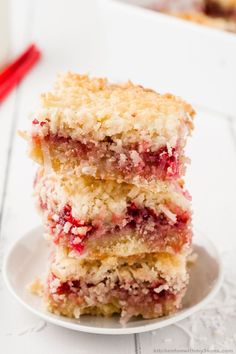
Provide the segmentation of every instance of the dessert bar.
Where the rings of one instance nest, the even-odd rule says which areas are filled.
[[[124,84],[111,84],[105,79],[90,78],[86,76],[69,73],[58,79],[55,90],[41,96],[41,107],[32,118],[32,128],[29,136],[31,157],[44,166],[59,173],[67,173],[73,171],[76,175],[87,174],[98,178],[137,183],[144,181],[176,179],[184,175],[185,167],[187,161],[184,152],[187,136],[192,132],[194,111],[191,106],[180,99],[170,94],[161,95],[151,90],[128,82]]]
[[[86,314],[110,316],[115,313],[121,314],[121,322],[125,324],[131,317],[140,315],[144,318],[154,318],[171,314],[181,307],[181,301],[185,293],[188,281],[187,258],[187,254],[180,254],[173,256],[166,253],[159,253],[143,254],[127,257],[107,257],[92,259],[85,258],[76,260],[58,252],[55,258],[52,262],[45,288],[45,300],[47,308],[52,312],[69,317],[79,318],[81,314]]]
[[[45,174],[43,170],[39,169],[35,181],[35,195],[38,208],[41,212],[48,237],[58,244],[68,248],[75,257],[85,253],[93,253],[122,252],[122,246],[126,245],[126,251],[132,254],[138,252],[157,252],[161,251],[176,253],[189,246],[192,238],[191,222],[190,199],[189,195],[177,182],[176,184],[159,181],[155,186],[151,185],[137,186],[126,183],[120,183],[110,180],[98,180],[90,176],[84,176],[49,174]]]
[[[41,96],[41,105],[32,117],[30,130],[27,136],[30,148],[30,156],[39,164],[34,183],[34,194],[37,207],[42,217],[46,237],[53,248],[46,279],[42,292],[48,310],[56,314],[76,318],[83,314],[108,316],[119,313],[122,324],[137,316],[149,319],[171,314],[181,308],[188,281],[188,259],[192,249],[192,223],[191,198],[184,186],[183,178],[188,159],[185,155],[186,141],[193,128],[194,109],[181,99],[170,94],[161,94],[133,83],[113,84],[104,79],[69,73],[60,76],[53,91]],[[31,290],[38,292],[40,283],[36,282]]]

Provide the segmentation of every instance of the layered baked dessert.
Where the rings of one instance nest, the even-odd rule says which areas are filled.
[[[98,180],[91,176],[60,175],[55,173],[47,174],[44,170],[40,169],[35,180],[35,195],[38,208],[41,212],[48,237],[54,241],[54,243],[68,248],[75,257],[81,254],[100,254],[120,250],[120,254],[129,254],[147,252],[162,252],[177,253],[191,244],[192,233],[191,226],[190,195],[181,187],[180,182],[176,184],[160,181],[153,185],[138,186],[126,183],[118,183],[112,180]]]
[[[192,244],[191,199],[184,187],[183,178],[187,161],[184,150],[187,138],[192,133],[194,112],[191,106],[182,100],[170,94],[162,95],[129,82],[124,84],[111,84],[106,79],[92,78],[82,75],[69,73],[59,78],[53,91],[41,96],[41,106],[32,119],[30,131],[27,135],[30,147],[30,156],[40,164],[34,183],[34,190],[37,206],[42,216],[46,237],[54,247],[54,254],[50,261],[47,279],[43,287],[43,294],[48,310],[57,314],[76,318],[84,314],[109,316],[115,313],[120,314],[123,324],[136,315],[145,318],[155,318],[173,313],[179,309],[188,283],[188,272],[187,263]]]
[[[162,95],[138,85],[128,82],[124,84],[110,84],[106,79],[90,78],[86,76],[69,73],[58,79],[54,91],[41,96],[41,107],[34,115],[32,121],[32,128],[29,136],[31,155],[33,159],[58,173],[73,173],[77,175],[86,174],[99,178],[138,183],[145,181],[168,180],[176,179],[184,175],[185,167],[187,161],[184,152],[187,136],[192,132],[194,111],[191,106],[180,99],[170,94]]]
[[[170,1],[162,0],[158,0],[152,4],[151,4],[150,8],[157,11],[165,13],[188,20],[201,24],[232,32],[236,32],[236,0],[168,0]]]
[[[69,257],[64,251],[57,251],[55,257],[52,262],[46,283],[44,293],[47,308],[54,313],[70,317],[78,318],[84,314],[110,316],[115,313],[120,314],[122,323],[127,322],[131,318],[135,316],[141,316],[148,319],[155,318],[173,313],[181,307],[181,302],[186,290],[188,282],[188,275],[187,262],[188,254],[184,253],[173,256],[166,253],[156,253],[142,254],[131,256],[118,257],[110,256],[103,257],[74,259]]]

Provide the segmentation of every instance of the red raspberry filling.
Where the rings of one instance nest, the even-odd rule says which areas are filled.
[[[157,227],[157,228],[168,225],[171,226],[171,222],[163,212],[157,215],[153,209],[147,207],[143,208],[140,208],[135,205],[135,203],[131,203],[129,207],[128,205],[127,212],[128,214],[131,218],[129,225],[134,227],[138,224],[140,224],[146,222],[151,218],[155,223]],[[189,213],[186,211],[177,215],[176,220],[176,221],[173,226],[177,226],[177,227],[186,225],[189,221],[190,217]]]
[[[59,295],[64,294],[68,294],[72,292],[74,293],[76,291],[80,289],[80,281],[78,280],[72,280],[74,281],[61,282],[59,286],[56,289],[56,293]],[[56,279],[56,276],[53,275],[51,279],[49,279],[49,284],[50,282],[50,281]]]
[[[63,209],[60,213],[59,216],[59,221],[56,223],[64,227],[65,223],[67,222],[71,224],[67,233],[69,235],[69,239],[70,245],[72,248],[80,253],[82,253],[84,249],[84,240],[88,235],[89,232],[91,232],[95,231],[95,227],[94,227],[90,224],[84,222],[77,219],[72,216],[72,209],[70,205],[66,204]],[[84,234],[80,233],[76,233],[76,236],[73,232],[72,234],[72,229],[75,227],[86,227],[88,231]],[[58,243],[61,235],[59,233],[58,238],[54,239],[54,243]],[[80,240],[79,242],[74,242],[76,241],[78,237]]]
[[[157,166],[162,170],[166,172],[166,176],[169,177],[175,177],[179,175],[179,167],[178,154],[175,148],[173,148],[171,153],[170,155],[166,146],[162,146],[158,151],[153,152],[148,149],[145,151],[140,153],[141,158],[145,161],[145,163],[151,166],[152,165]]]
[[[126,302],[132,305],[140,303],[144,301],[161,303],[162,302],[175,299],[176,295],[173,291],[164,289],[159,292],[155,292],[157,287],[166,283],[163,279],[158,280],[155,285],[151,284],[145,284],[129,283],[129,290],[126,290],[126,283],[122,283],[118,281],[110,288],[111,296],[115,295],[117,297],[121,300]],[[63,295],[75,294],[81,291],[80,281],[78,280],[63,282],[57,287],[55,291],[57,295]],[[86,288],[89,289],[97,284],[85,283],[83,285],[83,291],[86,292]],[[57,277],[53,276],[52,279],[49,279],[49,283]],[[145,294],[142,292],[142,289],[146,289]],[[105,281],[101,282],[105,285]]]
[[[70,284],[69,286],[68,282],[64,282],[66,283],[61,283],[57,288],[56,292],[58,295],[65,294],[69,293],[70,291]]]
[[[162,146],[156,151],[152,151],[149,143],[144,141],[137,143],[122,146],[118,153],[116,147],[116,143],[109,137],[103,141],[98,142],[97,144],[89,141],[85,143],[71,138],[67,138],[56,135],[48,135],[43,138],[50,146],[50,151],[56,151],[60,147],[59,151],[69,159],[78,159],[79,164],[81,160],[87,160],[93,163],[96,161],[96,167],[101,170],[101,174],[104,170],[113,174],[115,170],[124,177],[141,176],[148,179],[151,175],[164,180],[166,179],[179,177],[184,171],[183,164],[181,157],[181,150],[179,146],[168,149],[166,145]],[[38,120],[34,120],[32,124],[47,124],[44,122],[38,122]],[[34,144],[37,144],[36,139]],[[109,163],[105,164],[107,160]]]
[[[53,220],[52,214],[49,215],[49,219],[51,229],[51,233],[54,237],[54,241],[57,245],[60,241],[65,242],[66,247],[69,243],[70,248],[80,253],[82,253],[85,247],[85,242],[89,237],[94,236],[98,237],[108,233],[118,232],[123,229],[126,230],[130,228],[138,232],[140,236],[150,241],[153,240],[154,243],[158,238],[159,242],[164,242],[165,238],[170,234],[174,234],[179,235],[175,242],[175,246],[172,238],[173,247],[177,251],[186,241],[187,243],[190,236],[188,228],[188,225],[190,221],[190,215],[187,211],[183,212],[179,210],[178,211],[175,222],[172,221],[162,212],[158,214],[152,209],[147,207],[138,207],[133,201],[127,208],[126,214],[122,217],[116,220],[115,225],[106,225],[100,221],[100,224],[96,220],[88,222],[73,217],[72,213],[72,209],[70,205],[66,204],[61,212],[60,211],[58,221]],[[46,205],[41,203],[41,208],[46,210]],[[151,224],[152,226],[152,232],[148,229]],[[55,228],[58,224],[60,227]],[[81,228],[83,232],[79,232]]]
[[[44,121],[39,122],[37,119],[34,119],[32,122],[33,125],[38,125],[38,124],[42,127],[47,123]]]
[[[137,225],[147,221],[151,218],[154,219],[155,223],[163,226],[169,224],[169,222],[166,216],[162,213],[161,213],[157,216],[155,212],[155,211],[150,208],[146,207],[144,208],[140,208],[135,205],[135,203],[131,203],[129,207],[128,205],[127,212],[130,217],[131,217],[131,221],[129,222],[130,226],[136,227]]]

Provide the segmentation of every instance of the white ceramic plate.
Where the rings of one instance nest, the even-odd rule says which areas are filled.
[[[35,277],[43,274],[46,270],[49,251],[49,246],[42,236],[43,231],[41,227],[32,230],[19,239],[13,246],[8,253],[5,259],[3,269],[3,275],[8,288],[20,303],[32,312],[47,321],[57,325],[75,330],[91,333],[104,334],[126,334],[144,332],[157,329],[174,323],[187,317],[202,308],[207,302],[211,300],[218,290],[222,281],[222,267],[218,253],[213,244],[206,238],[195,233],[195,243],[194,248],[198,255],[198,259],[191,269],[190,282],[188,289],[183,302],[183,308],[176,314],[158,319],[147,320],[137,319],[130,320],[124,328],[120,325],[118,317],[107,318],[90,316],[82,316],[80,320],[71,319],[49,313],[43,308],[41,299],[31,294],[27,291],[26,287]]]

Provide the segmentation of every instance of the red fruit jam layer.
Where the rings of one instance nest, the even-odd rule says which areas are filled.
[[[97,168],[98,173],[102,175],[106,173],[112,176],[122,176],[125,180],[137,176],[147,179],[153,177],[164,180],[178,178],[184,174],[184,162],[183,153],[178,145],[170,150],[168,150],[166,145],[153,152],[150,146],[147,142],[142,141],[138,143],[127,146],[123,146],[119,147],[109,138],[96,144],[92,142],[83,143],[79,141],[57,136],[49,136],[44,137],[44,143],[48,144],[52,157],[56,159],[60,162],[60,157],[63,156],[63,160],[67,158],[69,166],[78,166],[81,161],[87,161],[89,165]],[[33,136],[33,142],[36,146],[40,145],[40,140],[39,136]],[[64,165],[64,161],[60,163]]]
[[[53,300],[59,304],[64,302],[64,297],[60,297],[60,295],[65,295],[68,300],[76,306],[76,304],[86,306],[86,299],[90,299],[90,306],[92,299],[93,305],[107,304],[116,302],[121,305],[122,310],[129,314],[126,320],[127,320],[134,315],[149,313],[149,316],[164,315],[165,304],[174,302],[184,290],[186,284],[183,284],[183,288],[178,291],[161,289],[158,293],[158,287],[166,283],[166,281],[160,278],[160,279],[152,283],[148,282],[135,282],[137,281],[123,282],[118,281],[111,283],[108,279],[95,284],[89,283],[84,280],[85,279],[73,281],[61,282],[55,287],[50,284],[55,279],[60,280],[51,274],[48,281],[48,291]],[[153,313],[153,306],[159,304],[158,310],[159,314]],[[148,308],[152,311],[147,311]]]
[[[52,236],[55,243],[63,245],[80,253],[82,253],[86,245],[86,240],[91,237],[96,237],[107,236],[117,234],[118,238],[120,232],[132,230],[138,238],[142,238],[154,251],[165,251],[166,247],[172,248],[173,253],[179,252],[185,244],[190,244],[192,235],[191,226],[191,216],[187,211],[183,211],[176,207],[172,206],[171,211],[176,214],[176,220],[172,221],[162,212],[158,214],[153,209],[145,207],[139,207],[134,203],[130,203],[123,217],[113,217],[114,223],[108,225],[99,220],[95,220],[87,222],[73,217],[71,206],[67,204],[59,214],[56,214],[56,222],[55,219],[55,212],[49,212],[47,216],[49,231]],[[45,210],[48,206],[41,204],[41,208]]]

